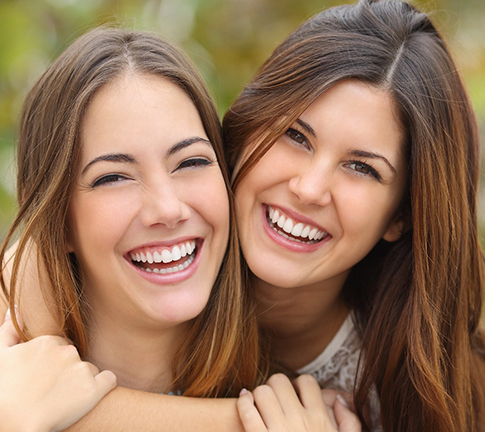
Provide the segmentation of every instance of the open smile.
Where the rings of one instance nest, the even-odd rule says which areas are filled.
[[[314,244],[320,242],[329,235],[327,232],[315,226],[298,221],[292,218],[279,209],[274,208],[268,204],[266,207],[266,218],[269,226],[277,233],[288,240],[300,243],[309,244]]]
[[[166,247],[157,246],[140,248],[130,251],[128,255],[131,259],[131,262],[138,268],[148,273],[165,274],[177,273],[186,269],[193,263],[197,255],[199,249],[197,245],[197,240],[192,240],[186,241]]]

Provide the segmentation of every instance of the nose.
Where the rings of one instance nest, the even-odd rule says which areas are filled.
[[[331,182],[331,174],[324,167],[316,165],[305,166],[299,167],[289,181],[289,189],[298,199],[302,204],[309,205],[314,205],[325,206],[331,203],[332,197],[330,188]]]
[[[163,181],[146,188],[142,202],[141,215],[141,220],[144,226],[148,227],[159,224],[163,225],[170,229],[177,227],[181,223],[190,217],[190,207],[181,199],[180,195],[171,181],[167,179]]]

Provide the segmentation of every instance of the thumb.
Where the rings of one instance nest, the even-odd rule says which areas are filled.
[[[334,404],[334,412],[337,423],[339,428],[337,429],[341,432],[361,432],[361,424],[358,417],[349,409],[347,404],[343,398],[339,395],[338,395]]]
[[[9,308],[5,316],[5,320],[3,324],[0,328],[0,346],[7,347],[11,347],[21,342],[21,338],[16,329],[11,318],[11,313]]]

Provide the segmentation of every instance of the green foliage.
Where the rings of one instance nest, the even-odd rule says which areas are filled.
[[[53,59],[73,40],[87,30],[97,25],[119,23],[128,27],[155,31],[185,49],[203,73],[217,101],[221,114],[229,107],[231,102],[278,43],[304,20],[321,9],[342,3],[336,0],[117,0],[1,0],[0,5],[0,239],[6,231],[15,213],[14,161],[15,124],[23,98],[32,84]],[[415,2],[423,9],[433,11],[456,52],[459,64],[463,71],[482,125],[485,125],[485,48],[482,25],[485,7],[481,1],[426,0]]]

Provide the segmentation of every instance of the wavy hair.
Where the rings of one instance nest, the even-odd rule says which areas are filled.
[[[82,357],[87,348],[86,315],[90,312],[82,293],[82,281],[76,271],[76,265],[66,251],[67,216],[70,190],[81,152],[80,131],[84,115],[93,97],[100,88],[127,73],[158,75],[170,80],[182,89],[194,103],[220,164],[230,201],[230,235],[225,257],[207,305],[200,315],[191,322],[190,329],[174,362],[174,387],[184,389],[186,396],[218,396],[235,395],[242,387],[254,387],[260,377],[257,361],[260,356],[257,330],[250,293],[244,289],[232,196],[222,149],[220,124],[216,110],[201,77],[183,53],[153,34],[112,28],[98,28],[80,37],[61,54],[42,76],[27,95],[20,117],[18,148],[18,176],[17,185],[19,210],[0,252],[0,260],[5,266],[5,253],[15,234],[20,233],[18,248],[14,260],[9,293],[2,274],[2,286],[12,309],[18,288],[20,263],[29,245],[34,244],[51,290],[46,296],[54,300],[53,310],[60,323],[64,335],[73,341]]]
[[[479,176],[479,142],[475,116],[467,93],[445,41],[428,16],[406,2],[397,0],[362,0],[356,5],[345,5],[329,9],[306,21],[278,47],[239,96],[223,119],[223,130],[229,164],[233,167],[245,146],[249,145],[250,155],[241,165],[234,181],[234,188],[271,146],[311,104],[318,97],[335,83],[349,79],[359,80],[387,91],[396,103],[405,135],[405,147],[408,163],[408,184],[400,211],[405,224],[404,236],[395,243],[379,242],[364,260],[354,267],[343,289],[343,294],[353,310],[363,347],[359,375],[354,392],[354,403],[363,422],[362,412],[371,388],[376,385],[380,400],[382,425],[387,432],[405,431],[464,432],[485,430],[485,333],[480,324],[484,287],[483,258],[477,231],[477,192]]]

